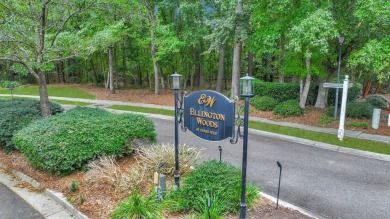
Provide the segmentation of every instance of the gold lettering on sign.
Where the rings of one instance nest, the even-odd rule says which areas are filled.
[[[201,94],[198,100],[198,104],[204,105],[207,106],[213,107],[214,103],[215,105],[216,99],[217,98],[213,97],[204,95],[206,94]]]

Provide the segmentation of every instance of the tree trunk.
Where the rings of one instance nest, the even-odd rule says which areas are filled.
[[[90,62],[93,73],[93,75],[94,81],[96,86],[98,86],[98,78],[97,74],[93,60],[93,57],[91,57]]]
[[[248,74],[249,76],[253,76],[254,62],[254,53],[252,51],[248,51]]]
[[[64,74],[63,61],[57,61],[56,63],[55,61],[56,67],[56,69],[58,78],[58,82],[63,84],[64,82]]]
[[[109,83],[110,93],[113,94],[115,93],[114,80],[113,66],[113,62],[112,57],[113,59],[113,54],[112,47],[108,47],[109,69]]]
[[[240,97],[239,85],[239,81],[241,73],[241,60],[242,44],[242,40],[238,37],[235,41],[233,56],[232,77],[231,97],[235,96]],[[238,0],[235,11],[238,14],[242,12],[243,8],[243,2],[242,0]],[[242,24],[238,23],[236,27],[236,31],[240,29]]]
[[[300,98],[300,102],[299,104],[301,108],[305,108],[308,94],[310,86],[311,81],[310,64],[310,59],[308,56],[306,59],[306,68],[308,71],[305,82],[301,90]]]
[[[323,86],[324,82],[325,84],[326,78],[320,78],[319,80],[319,84],[318,93],[315,105],[316,108],[322,108],[322,109],[326,107],[327,101],[327,94],[328,88],[324,88]]]
[[[370,79],[369,81],[365,82],[365,83],[363,91],[362,99],[366,98],[368,95],[370,91],[372,82]]]
[[[40,101],[41,113],[43,118],[46,118],[50,116],[50,108],[48,94],[46,82],[45,73],[41,72],[38,72],[38,81],[39,87]]]
[[[284,83],[284,74],[282,68],[283,70],[285,55],[286,51],[285,50],[285,44],[284,35],[282,35],[281,40],[281,52],[279,64],[280,68],[279,69],[279,83]]]
[[[381,85],[379,82],[376,86],[374,93],[374,94],[378,94],[380,90],[381,86]]]
[[[217,76],[217,80],[216,91],[220,93],[222,93],[223,79],[224,61],[224,46],[222,45],[219,50],[219,63]]]

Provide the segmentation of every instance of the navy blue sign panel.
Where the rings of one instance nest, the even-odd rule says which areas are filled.
[[[234,102],[230,101],[227,97],[217,92],[209,90],[204,90],[200,91],[197,91],[185,97],[184,98],[184,126],[200,138],[210,141],[220,141],[230,137],[233,137],[235,109]]]

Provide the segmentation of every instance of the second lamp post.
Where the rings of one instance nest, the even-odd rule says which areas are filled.
[[[245,102],[244,109],[244,127],[243,146],[243,150],[242,171],[242,189],[241,193],[240,212],[240,219],[245,219],[246,217],[246,201],[245,197],[246,193],[246,180],[247,160],[247,156],[248,134],[248,129],[249,107],[249,100],[252,95],[253,97],[254,92],[253,81],[254,78],[247,75],[244,77],[240,78],[240,95],[244,98]]]
[[[175,174],[174,172],[175,189],[178,189],[180,186],[179,164],[179,153],[178,146],[179,142],[178,137],[178,123],[181,121],[178,119],[178,115],[181,107],[178,107],[178,103],[179,99],[178,94],[178,90],[181,89],[181,75],[175,72],[174,74],[170,75],[171,79],[171,87],[174,91],[174,95],[175,113]]]

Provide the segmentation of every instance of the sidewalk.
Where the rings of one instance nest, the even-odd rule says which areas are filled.
[[[173,110],[173,107],[168,106],[151,104],[137,103],[125,102],[121,101],[99,100],[92,100],[88,99],[74,98],[58,97],[50,96],[49,99],[82,102],[91,103],[92,106],[102,108],[108,107],[112,105],[120,105],[135,106],[152,108],[161,109]],[[328,128],[312,126],[304,125],[295,123],[285,122],[277,122],[262,118],[252,117],[248,119],[251,121],[256,121],[265,123],[278,125],[290,127],[319,132],[333,134],[337,137],[338,130],[333,128]],[[358,131],[345,130],[344,136],[347,137],[362,139],[383,142],[390,144],[390,136],[376,135],[363,133]],[[16,97],[23,97],[34,98],[39,99],[39,96],[21,95],[13,95]],[[0,96],[9,96],[9,94],[0,94]]]

